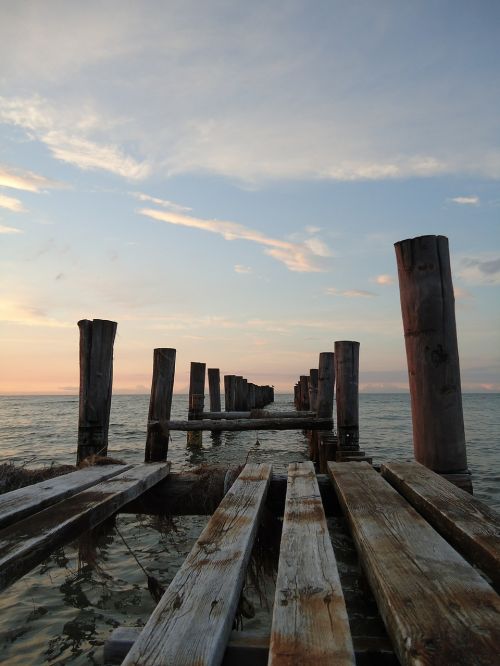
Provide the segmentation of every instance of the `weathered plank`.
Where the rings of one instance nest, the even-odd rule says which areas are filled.
[[[333,427],[333,423],[332,419],[326,418],[309,418],[269,418],[229,419],[211,420],[213,419],[181,421],[173,420],[165,422],[165,427],[173,431],[228,431],[261,430],[310,429],[326,430]]]
[[[329,463],[328,468],[335,488],[348,519],[359,556],[401,664],[455,664],[477,666],[497,663],[500,643],[500,598],[486,581],[367,463]]]
[[[174,664],[178,666],[196,666],[216,665],[221,663],[229,636],[258,524],[260,513],[271,477],[271,466],[265,465],[247,464],[213,515],[159,603],[129,654],[123,663],[141,665]]]
[[[75,538],[83,532],[98,525],[128,502],[135,498],[168,475],[169,463],[159,463],[138,466],[47,508],[8,527],[0,532],[0,590],[5,588],[38,564],[54,549]]]
[[[355,660],[348,618],[335,558],[312,462],[290,464],[288,468],[288,483],[271,634],[269,666],[289,666],[343,664],[355,664]]]
[[[498,591],[500,587],[500,514],[484,503],[417,462],[392,462],[382,465],[382,474],[428,521],[438,531],[460,552],[488,575]]]
[[[66,498],[76,494],[96,484],[119,474],[131,468],[132,465],[108,465],[104,466],[91,466],[28,486],[0,495],[0,528],[3,528]]]

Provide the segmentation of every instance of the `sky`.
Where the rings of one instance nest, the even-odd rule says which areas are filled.
[[[463,391],[500,391],[500,3],[494,1],[310,0],[306,1],[91,1],[0,2],[0,393],[78,393],[78,320],[100,318],[119,322],[114,355],[114,392],[150,392],[154,347],[177,348],[175,392],[187,391],[190,360],[290,392],[299,376],[317,366],[319,351],[333,351],[335,339],[360,341],[360,389],[367,392],[408,390],[394,242],[431,233],[449,237],[455,296]]]

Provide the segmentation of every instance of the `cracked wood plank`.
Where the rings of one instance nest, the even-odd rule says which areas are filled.
[[[329,473],[349,522],[359,556],[399,659],[403,665],[454,664],[464,666],[490,666],[497,663],[500,643],[500,598],[486,581],[370,466],[363,462],[347,463],[328,463]]]
[[[39,563],[58,547],[75,538],[87,530],[96,526],[112,515],[128,502],[137,497],[167,476],[170,463],[161,463],[136,466],[116,476],[55,504],[0,531],[0,590],[4,589]]]
[[[66,498],[76,494],[96,484],[130,469],[131,465],[107,465],[105,466],[91,466],[34,484],[0,495],[0,528],[3,528]]]
[[[329,534],[313,463],[291,463],[288,468],[288,481],[271,636],[269,666],[280,666],[325,665],[333,663],[340,665],[355,665],[355,659],[346,608],[335,557]]]
[[[153,613],[123,664],[128,665],[155,666],[171,664],[178,666],[215,666],[221,664],[230,634],[253,543],[256,535],[259,519],[271,477],[271,466],[266,464],[247,464],[216,510]]]
[[[417,462],[391,462],[381,466],[383,477],[421,513],[435,529],[439,532],[460,552],[489,576],[498,592],[500,588],[500,514],[484,503]]]

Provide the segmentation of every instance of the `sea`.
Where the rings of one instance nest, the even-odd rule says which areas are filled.
[[[57,550],[43,563],[2,592],[0,599],[0,663],[10,665],[45,664],[104,664],[103,645],[113,628],[119,626],[143,626],[155,606],[147,585],[145,571],[167,586],[206,523],[207,516],[177,517],[168,525],[154,517],[119,514],[113,524],[91,538],[85,535],[75,542]],[[75,463],[78,419],[78,396],[0,396],[0,461],[33,467]],[[174,471],[188,470],[203,464],[239,465],[245,462],[272,462],[275,471],[285,471],[288,463],[307,459],[307,441],[302,431],[250,431],[239,433],[203,434],[201,447],[187,446],[186,432],[173,433],[168,453]],[[500,394],[463,394],[463,402],[468,461],[476,496],[500,512]],[[411,459],[413,452],[409,394],[360,394],[360,447],[377,462]],[[134,463],[143,462],[149,395],[114,395],[112,401],[109,435],[109,455]],[[172,419],[187,419],[187,395],[174,395],[172,409]],[[267,408],[279,411],[293,410],[293,396],[282,394]],[[244,628],[255,629],[269,620],[269,608],[260,608]]]

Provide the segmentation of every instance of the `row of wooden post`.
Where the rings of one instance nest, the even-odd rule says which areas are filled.
[[[411,400],[415,460],[442,474],[470,476],[467,466],[453,288],[447,238],[440,236],[424,236],[395,243]],[[78,461],[92,454],[107,455],[113,364],[113,345],[117,326],[116,322],[96,319],[80,321],[80,403],[79,408]],[[156,460],[168,449],[168,431],[166,427],[170,414],[175,364],[175,349],[156,349],[154,353],[154,369],[149,413],[146,452],[146,460]],[[350,343],[335,343],[337,387],[337,428],[339,441],[354,442],[359,436],[357,384],[357,368],[359,348]],[[315,403],[318,418],[323,408],[321,398],[321,363],[318,372],[318,390],[315,398],[315,377],[304,376],[308,384],[306,391],[300,380],[300,409]],[[193,382],[190,388],[189,410],[192,415],[200,408],[201,385]],[[221,384],[217,369],[209,370],[209,385],[214,387],[213,408],[217,407],[215,387]],[[270,386],[263,399],[267,400],[272,395]]]

